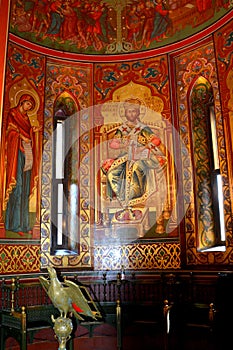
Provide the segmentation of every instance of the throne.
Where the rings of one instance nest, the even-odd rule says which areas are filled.
[[[143,238],[145,234],[157,220],[161,219],[161,215],[165,206],[167,203],[167,178],[167,170],[164,171],[160,181],[157,174],[155,174],[156,170],[151,169],[151,175],[154,180],[154,188],[152,193],[146,201],[137,204],[132,208],[136,213],[140,211],[141,215],[137,218],[137,216],[132,220],[118,220],[116,215],[122,208],[121,204],[115,194],[110,201],[107,194],[107,175],[100,169],[97,183],[98,197],[98,211],[100,215],[99,221],[101,226],[106,229],[104,234],[117,238],[124,238],[124,240],[134,240],[139,238]],[[109,142],[114,136],[121,123],[114,123],[101,126],[99,133],[99,143],[100,147],[99,152],[99,160],[100,168],[106,159],[117,159],[121,150],[109,148]],[[164,121],[160,120],[159,121],[146,123],[161,140],[165,147],[167,157],[167,146],[168,144],[166,130],[166,125]],[[161,198],[161,192],[162,191],[163,195]]]

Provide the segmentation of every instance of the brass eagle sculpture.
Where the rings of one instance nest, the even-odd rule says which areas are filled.
[[[85,286],[80,286],[72,281],[66,280],[62,282],[58,279],[56,271],[53,267],[47,267],[48,272],[50,280],[44,277],[40,276],[39,279],[42,286],[48,295],[51,300],[53,304],[59,311],[61,317],[67,318],[69,313],[73,313],[76,318],[82,321],[84,319],[83,315],[89,317],[94,320],[98,320],[102,318],[101,314],[96,306],[89,293]]]

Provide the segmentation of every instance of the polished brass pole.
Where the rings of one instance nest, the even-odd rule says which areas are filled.
[[[58,350],[66,350],[66,345],[67,341],[71,338],[71,334],[73,329],[73,325],[71,320],[70,318],[62,317],[61,316],[55,319],[53,315],[51,316],[53,323],[54,321],[54,326],[53,328],[55,333],[55,337],[58,341],[59,342],[59,346]]]

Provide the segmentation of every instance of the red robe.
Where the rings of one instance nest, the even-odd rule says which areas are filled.
[[[15,107],[10,110],[8,116],[6,128],[5,158],[6,162],[6,181],[5,202],[5,206],[6,206],[9,196],[16,184],[17,171],[18,161],[18,152],[19,148],[24,154],[24,149],[22,145],[22,141],[31,140],[32,151],[33,157],[33,163],[31,176],[30,193],[31,194],[36,185],[36,183],[38,176],[38,154],[36,154],[35,139],[35,134],[32,129],[28,115],[22,115],[20,112],[19,107]]]

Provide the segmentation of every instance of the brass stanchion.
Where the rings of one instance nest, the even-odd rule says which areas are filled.
[[[54,327],[53,327],[55,334],[55,336],[59,343],[59,347],[58,350],[66,350],[66,345],[67,341],[71,338],[71,334],[73,329],[73,325],[71,320],[70,318],[60,317],[59,317],[55,319],[53,315],[52,314],[51,318],[54,323]]]

